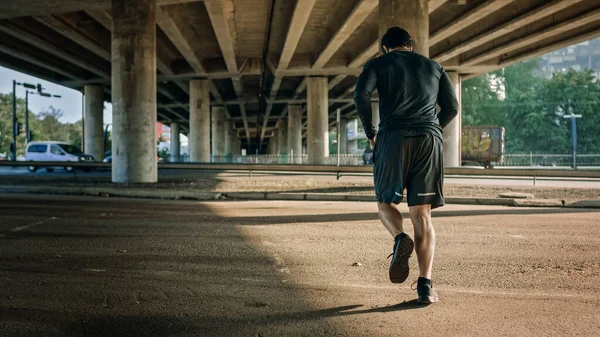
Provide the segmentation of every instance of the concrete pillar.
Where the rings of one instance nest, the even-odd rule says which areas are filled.
[[[321,165],[326,164],[326,158],[329,157],[329,142],[328,109],[328,79],[325,77],[309,77],[307,85],[307,111],[308,115],[307,126],[307,138],[308,164]]]
[[[340,132],[339,143],[338,145],[340,150],[340,154],[348,154],[348,130],[347,128],[348,124],[348,120],[344,118],[342,118],[340,122]]]
[[[242,144],[241,139],[237,138],[237,133],[234,132],[234,141],[233,154],[236,156],[240,156],[241,154],[242,148]]]
[[[85,128],[84,133],[85,137],[84,142],[84,153],[94,156],[96,161],[102,161],[104,158],[104,128],[103,121],[104,99],[104,89],[102,85],[84,85],[85,109]]]
[[[218,162],[222,162],[225,151],[225,110],[225,106],[213,106],[212,109],[212,151],[213,161]]]
[[[288,120],[284,118],[279,121],[278,130],[278,137],[277,135],[278,143],[278,150],[280,154],[289,154],[290,150],[289,151],[288,140]]]
[[[358,146],[358,142],[356,138],[356,137],[358,133],[358,119],[353,119],[348,128],[352,130],[353,138],[353,139],[348,141],[348,153],[350,154],[354,154],[359,153]]]
[[[444,167],[457,167],[461,166],[461,113],[461,83],[460,74],[456,72],[448,72],[448,75],[454,86],[456,91],[456,95],[459,103],[458,106],[458,116],[446,126],[443,131],[444,143]]]
[[[151,183],[157,181],[157,160],[156,127],[157,118],[156,99],[156,0],[112,0],[112,40],[111,45],[112,77],[113,130],[112,153],[112,181],[118,183]]]
[[[177,162],[181,161],[180,148],[180,125],[176,122],[172,122],[170,125],[170,162]]]
[[[302,164],[302,110],[300,105],[288,105],[288,146],[290,150],[290,156],[292,151],[294,157],[291,163],[298,164]]]
[[[225,156],[229,156],[233,155],[233,151],[235,138],[235,133],[232,126],[233,124],[231,120],[225,120],[224,123],[224,154]]]
[[[380,39],[390,27],[399,26],[408,31],[412,38],[413,42],[413,47],[416,52],[429,58],[429,0],[379,0],[379,35]]]
[[[269,141],[269,152],[267,152],[271,155],[277,155],[279,151],[279,147],[277,134],[276,134],[272,136]]]
[[[190,82],[190,130],[188,140],[190,156],[190,162],[202,162],[206,163],[210,162],[210,92],[210,80],[202,80],[192,79]]]

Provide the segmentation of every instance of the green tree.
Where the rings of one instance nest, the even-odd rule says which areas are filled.
[[[6,154],[8,155],[10,151],[10,146],[12,142],[12,94],[4,94],[0,93],[0,153]],[[25,123],[25,117],[24,113],[25,107],[25,103],[23,99],[17,98],[17,120],[24,125]],[[17,153],[20,154],[24,153],[25,139],[24,133],[17,137]]]
[[[500,107],[501,103],[496,88],[492,85],[493,81],[493,74],[486,74],[463,81],[461,94],[462,100],[462,124],[466,126],[486,126],[495,125],[504,126],[505,123],[504,116]]]
[[[556,135],[546,135],[545,138],[551,140],[557,148],[564,153],[568,153],[572,148],[571,143],[570,120],[562,119],[562,115],[581,114],[583,118],[577,119],[578,147],[578,153],[600,153],[600,111],[600,82],[594,75],[593,70],[577,71],[572,69],[565,73],[555,73],[551,80],[545,81],[541,91],[542,103],[546,114],[556,126],[553,131]]]

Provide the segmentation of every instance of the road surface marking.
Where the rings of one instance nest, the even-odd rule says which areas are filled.
[[[57,217],[51,217],[51,218],[41,221],[31,224],[14,228],[9,232],[19,232],[28,229],[32,227],[46,223],[50,221],[58,219]]]

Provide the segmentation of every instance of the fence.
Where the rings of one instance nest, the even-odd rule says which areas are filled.
[[[494,166],[519,167],[571,167],[573,158],[571,154],[541,154],[530,153],[526,154],[505,154],[503,163],[494,163]],[[253,164],[309,164],[307,155],[293,157],[283,154],[281,155],[251,155],[243,156],[239,155],[231,156],[212,156],[212,163]],[[600,167],[600,154],[577,154],[577,165],[584,167]],[[340,156],[340,165],[345,166],[359,166],[364,165],[363,154],[349,154]],[[334,154],[326,158],[325,165],[337,165],[337,155]]]
[[[251,155],[243,156],[237,155],[233,156],[212,156],[211,161],[215,163],[252,164],[308,164],[308,155],[298,156],[291,156],[284,154],[281,155]],[[348,154],[340,156],[340,165],[345,166],[356,166],[364,164],[362,154]],[[337,165],[338,163],[337,155],[332,155],[326,158],[325,165]]]
[[[573,158],[572,154],[540,154],[530,153],[528,154],[505,154],[503,163],[496,164],[496,166],[539,167],[571,167],[573,163]],[[578,154],[576,157],[576,162],[577,166],[589,167],[600,166],[600,154]]]

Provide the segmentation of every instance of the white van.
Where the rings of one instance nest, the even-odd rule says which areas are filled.
[[[35,141],[28,143],[25,157],[26,161],[42,161],[65,162],[80,162],[82,161],[91,162],[95,160],[93,156],[85,154],[77,147],[64,142],[46,141]],[[32,165],[28,166],[29,172],[35,172],[39,167]],[[66,170],[71,172],[75,169],[71,166],[62,166]],[[50,172],[53,171],[53,168],[49,167],[46,169]]]

